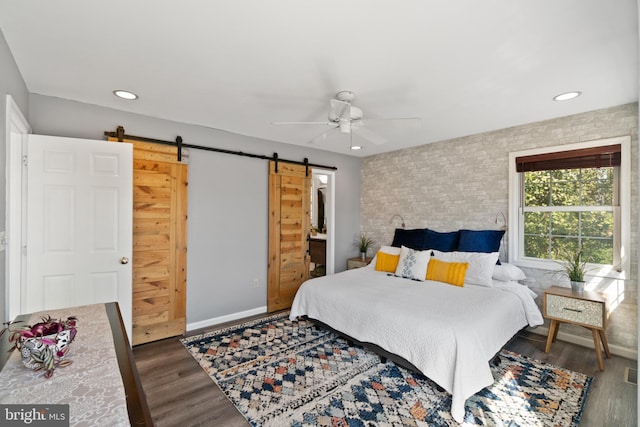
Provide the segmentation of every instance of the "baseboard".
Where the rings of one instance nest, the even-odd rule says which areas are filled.
[[[593,349],[594,347],[594,343],[592,338],[578,336],[559,331],[557,335],[557,339]],[[615,355],[634,360],[638,360],[638,351],[620,346],[609,344],[610,353]],[[548,327],[540,326],[534,329],[532,328],[526,329],[529,331],[543,336],[546,338],[548,335]]]
[[[187,323],[186,328],[187,331],[208,327],[214,325],[221,324],[227,322],[236,320],[255,315],[262,314],[267,312],[267,306],[259,307],[253,309],[235,313],[191,323]]]

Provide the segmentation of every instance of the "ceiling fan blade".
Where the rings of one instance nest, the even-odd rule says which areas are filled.
[[[371,142],[376,145],[380,145],[387,142],[383,137],[361,125],[357,126],[355,122],[352,130],[361,137],[366,140]]]
[[[381,126],[394,127],[400,127],[416,129],[421,127],[421,118],[414,117],[408,118],[391,118],[369,119],[365,119],[361,120],[362,124],[369,127]]]
[[[314,137],[310,140],[307,142],[310,144],[314,144],[318,142],[325,141],[327,138],[328,134],[339,128],[337,126],[325,131]]]
[[[271,122],[272,125],[329,125],[333,126],[336,124],[332,122]]]

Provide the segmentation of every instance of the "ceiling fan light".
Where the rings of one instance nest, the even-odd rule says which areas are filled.
[[[362,148],[362,146],[358,145],[353,145],[349,148],[352,150],[361,150]]]

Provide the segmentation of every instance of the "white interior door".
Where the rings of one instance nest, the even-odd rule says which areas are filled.
[[[27,184],[25,233],[26,248],[23,252],[25,271],[25,285],[22,289],[22,313],[97,303],[118,301],[128,335],[131,340],[132,298],[132,273],[130,260],[132,252],[132,144],[114,144],[109,142],[35,135],[29,135],[27,145]]]

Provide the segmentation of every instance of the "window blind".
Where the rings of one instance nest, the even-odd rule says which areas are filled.
[[[586,168],[595,168],[616,166],[620,166],[621,160],[621,144],[565,151],[518,157],[516,159],[516,168],[517,172],[525,172],[549,170]]]

